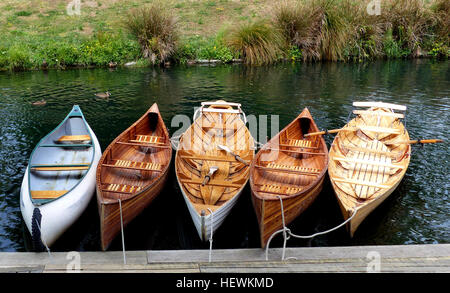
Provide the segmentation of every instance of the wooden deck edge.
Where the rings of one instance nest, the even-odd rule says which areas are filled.
[[[121,251],[95,252],[53,252],[50,256],[46,253],[12,252],[0,252],[0,272],[27,272],[64,273],[73,271],[95,273],[218,273],[236,273],[323,272],[367,272],[374,268],[381,272],[450,272],[450,244],[427,244],[423,245],[358,246],[332,247],[310,247],[286,248],[286,260],[281,261],[282,249],[278,248],[269,249],[269,260],[265,261],[265,249],[224,249],[212,251],[212,261],[209,263],[209,250],[170,250],[148,251],[126,251],[127,264],[123,264],[123,256]],[[78,266],[73,265],[79,257]]]

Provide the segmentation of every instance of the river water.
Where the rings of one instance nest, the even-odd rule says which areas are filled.
[[[374,100],[403,104],[408,106],[406,124],[411,138],[441,138],[448,141],[450,137],[450,61],[400,60],[359,64],[321,63],[281,64],[265,67],[249,67],[242,65],[198,66],[177,66],[169,68],[101,69],[38,72],[0,73],[0,251],[29,251],[30,237],[21,217],[19,202],[21,181],[31,152],[40,139],[59,124],[75,103],[80,106],[89,124],[96,134],[103,149],[119,134],[142,115],[154,102],[158,103],[162,115],[171,135],[178,131],[178,125],[171,126],[172,118],[179,113],[192,117],[194,109],[200,102],[220,99],[241,103],[246,115],[268,115],[269,126],[271,115],[279,115],[280,130],[299,114],[304,107],[309,108],[320,129],[337,129],[346,123],[354,101]],[[448,143],[422,146],[414,146],[410,165],[403,180],[395,192],[364,221],[353,238],[349,238],[344,228],[311,240],[289,239],[288,246],[328,246],[450,243],[449,163],[450,159]],[[209,247],[209,243],[203,243],[199,240],[178,186],[172,165],[170,177],[165,189],[150,206],[124,230],[126,250],[163,249],[201,249]],[[251,202],[249,185],[247,186],[233,211],[214,235],[214,248],[238,248],[259,247],[259,237],[256,219]],[[343,221],[339,208],[327,176],[323,191],[313,205],[289,226],[293,233],[307,235],[333,227]],[[94,196],[89,206],[81,217],[52,247],[52,251],[86,251],[99,250],[99,221],[96,201]],[[94,93],[108,91],[113,95],[108,99],[96,98]],[[111,245],[110,250],[121,250],[121,240],[119,236]],[[46,106],[34,106],[30,103],[42,99],[47,101]],[[281,238],[271,243],[279,247],[282,243]],[[332,143],[332,136],[326,138],[328,144]],[[257,140],[264,141],[265,137],[261,136]]]

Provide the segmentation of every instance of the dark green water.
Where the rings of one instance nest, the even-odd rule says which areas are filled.
[[[358,100],[377,100],[408,105],[407,128],[412,138],[441,138],[448,141],[450,124],[450,61],[414,60],[351,64],[322,63],[316,64],[284,64],[268,67],[247,67],[240,65],[218,66],[176,67],[165,69],[106,69],[11,73],[0,73],[0,251],[28,251],[29,236],[21,218],[19,203],[21,180],[30,154],[36,143],[65,117],[74,104],[79,104],[104,149],[120,133],[143,114],[156,101],[171,135],[179,128],[170,126],[175,114],[185,114],[192,118],[193,108],[203,101],[222,99],[240,103],[247,115],[279,115],[280,127],[284,127],[307,105],[320,128],[334,129],[344,125],[352,108],[352,102]],[[436,144],[423,147],[414,146],[411,162],[404,179],[396,191],[361,224],[354,238],[350,239],[344,229],[308,241],[290,239],[287,246],[331,246],[352,245],[450,243],[449,159],[448,144]],[[178,187],[172,166],[170,179],[164,191],[125,231],[126,250],[208,248],[209,244],[200,242]],[[256,220],[250,198],[250,191],[248,185],[238,203],[223,225],[214,235],[214,248],[235,248],[258,247],[259,239]],[[314,205],[289,226],[295,234],[307,235],[333,227],[343,221],[330,184],[327,180],[323,191]],[[99,223],[95,197],[79,221],[52,247],[53,251],[86,250],[99,250]],[[113,94],[109,100],[97,99],[93,94],[108,90]],[[29,104],[43,98],[48,104],[40,107]],[[112,244],[111,250],[122,249],[119,237]],[[273,245],[282,245],[279,238]],[[326,142],[331,143],[333,137],[328,137]]]

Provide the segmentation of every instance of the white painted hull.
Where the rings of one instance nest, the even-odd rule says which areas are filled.
[[[199,215],[185,193],[183,188],[179,181],[178,182],[179,186],[182,193],[195,227],[199,236],[202,241],[208,241],[212,232],[214,236],[214,233],[222,224],[236,203],[247,183],[243,184],[243,185],[235,195],[235,196],[228,201],[222,206],[215,211],[212,215],[210,214],[203,216]]]
[[[95,191],[96,181],[96,171],[99,160],[101,156],[101,149],[97,137],[86,122],[92,137],[95,154],[89,170],[80,183],[68,193],[62,197],[49,203],[37,206],[32,203],[29,192],[28,167],[27,167],[21,187],[20,198],[20,205],[22,216],[27,227],[32,235],[32,224],[33,212],[35,208],[39,209],[42,216],[40,226],[41,239],[43,244],[49,247],[79,218],[88,205]]]

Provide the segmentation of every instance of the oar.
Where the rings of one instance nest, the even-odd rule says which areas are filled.
[[[326,130],[324,131],[316,132],[305,134],[304,137],[314,136],[321,135],[331,134],[339,132],[339,131],[343,129],[342,128],[338,129]]]
[[[205,176],[205,177],[202,183],[202,186],[206,185],[209,181],[213,175],[219,168],[215,166],[211,167],[210,167],[209,173],[206,175]]]
[[[444,141],[441,139],[420,139],[416,140],[403,141],[397,142],[386,142],[385,144],[389,145],[398,144],[418,144],[435,143],[441,143]]]
[[[225,151],[231,155],[234,156],[236,160],[242,163],[247,166],[250,165],[238,155],[234,153],[226,146],[222,145],[218,145],[218,148]]]

